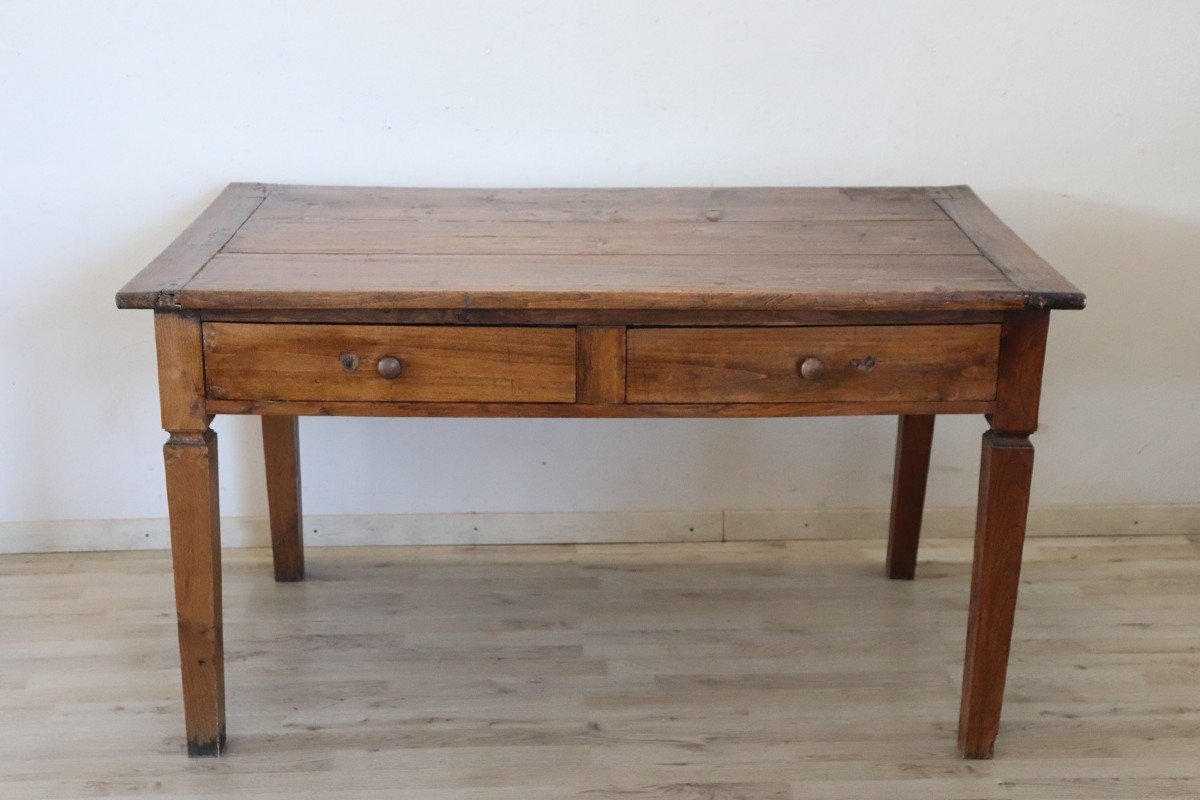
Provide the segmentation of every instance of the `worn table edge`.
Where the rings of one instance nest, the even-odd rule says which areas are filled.
[[[257,310],[328,311],[460,311],[464,312],[509,310],[571,313],[591,311],[626,312],[668,310],[699,315],[757,311],[770,312],[881,312],[944,313],[1011,311],[1026,308],[1027,296],[1021,291],[992,292],[977,297],[965,292],[952,294],[920,293],[893,295],[878,292],[857,294],[811,296],[799,293],[784,297],[772,293],[734,292],[679,296],[667,291],[539,292],[535,300],[525,291],[468,292],[455,290],[411,292],[403,295],[384,292],[357,292],[339,300],[322,293],[288,292],[286,298],[264,290],[237,292],[184,290],[173,299],[176,308],[198,311]]]
[[[1086,296],[1039,255],[988,207],[968,185],[925,186],[925,192],[996,267],[1025,294],[1025,307],[1037,310],[1077,310],[1085,307]]]
[[[227,185],[200,215],[183,232],[143,269],[123,286],[116,294],[116,306],[121,309],[148,309],[177,306],[176,295],[224,246],[262,203],[274,187],[268,184],[235,182]]]

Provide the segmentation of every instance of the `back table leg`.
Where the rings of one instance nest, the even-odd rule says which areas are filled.
[[[262,416],[262,426],[275,580],[285,582],[302,580],[304,576],[304,561],[301,506],[298,422],[295,416]]]
[[[904,415],[899,417],[886,565],[886,574],[890,579],[910,579],[914,577],[927,483],[935,415]]]

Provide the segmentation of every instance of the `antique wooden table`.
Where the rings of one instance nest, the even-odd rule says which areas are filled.
[[[300,580],[303,568],[297,416],[310,415],[534,417],[721,417],[889,414],[900,416],[886,572],[892,578],[913,578],[935,414],[986,414],[958,743],[966,757],[990,757],[998,729],[1021,561],[1049,310],[1083,308],[1085,297],[1026,246],[966,187],[917,188],[500,190],[344,188],[233,184],[166,250],[117,294],[118,307],[154,309],[166,471],[188,750],[191,755],[217,755],[226,739],[216,438],[208,426],[215,413],[262,415],[276,581]]]

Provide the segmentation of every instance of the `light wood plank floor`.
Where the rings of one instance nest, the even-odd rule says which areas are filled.
[[[168,556],[160,552],[2,556],[0,569],[0,798],[90,797],[383,798],[674,798],[1133,798],[1200,797],[1200,544],[1185,537],[1039,539],[1029,542],[1003,728],[994,762],[959,761],[954,746],[970,555],[968,539],[924,542],[917,582],[890,582],[882,578],[883,542],[843,541],[714,544],[310,549],[306,584],[274,584],[266,551],[226,552],[226,600],[230,744],[222,759],[188,760],[184,755]]]

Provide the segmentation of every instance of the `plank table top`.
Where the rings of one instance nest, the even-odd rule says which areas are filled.
[[[245,309],[550,309],[990,311],[1030,308],[1081,308],[1084,296],[1016,237],[967,187],[895,188],[459,189],[404,189],[232,184],[178,241],[118,293],[122,308]]]
[[[896,415],[899,419],[885,573],[894,580],[914,577],[935,417],[944,414],[984,414],[990,428],[984,436],[959,725],[959,748],[969,758],[990,758],[999,723],[1019,579],[1050,311],[1083,308],[1084,295],[1031,250],[965,186],[896,188],[410,189],[230,184],[197,220],[116,295],[119,307],[153,309],[172,545],[188,752],[216,756],[226,745],[217,438],[209,423],[217,413],[261,416],[276,581],[299,581],[304,575],[298,417],[316,415],[511,417],[721,417]]]

